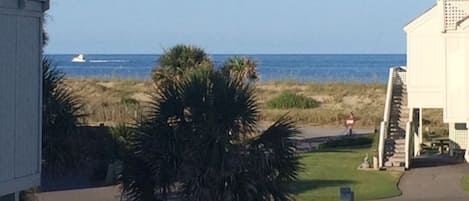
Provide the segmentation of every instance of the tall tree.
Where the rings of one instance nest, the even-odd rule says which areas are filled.
[[[259,76],[257,70],[257,62],[247,57],[242,57],[236,56],[227,60],[224,64],[221,70],[226,76],[236,77],[237,78],[246,80],[251,82],[259,80]]]
[[[204,67],[213,68],[214,65],[212,61],[209,56],[205,53],[203,49],[194,46],[188,45],[177,45],[172,48],[168,50],[165,50],[164,54],[159,58],[159,66],[153,69],[152,73],[152,77],[153,81],[159,85],[164,84],[171,83],[180,79],[187,72],[200,67]]]
[[[253,87],[239,79],[224,76],[221,72],[210,69],[202,69],[192,72],[179,82],[162,87],[155,93],[149,115],[137,127],[131,139],[129,151],[133,153],[125,158],[121,178],[126,199],[135,201],[168,200],[170,195],[186,200],[209,201],[292,200],[288,184],[296,178],[300,165],[294,152],[295,146],[292,139],[298,132],[291,121],[284,116],[266,130],[259,132],[257,121],[259,113]]]

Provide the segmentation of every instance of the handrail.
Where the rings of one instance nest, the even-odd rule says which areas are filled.
[[[394,80],[396,73],[396,69],[400,67],[394,67],[390,69],[388,81],[387,88],[386,97],[385,108],[383,118],[385,122],[389,122],[391,106],[393,87],[395,79]]]
[[[388,126],[389,121],[390,117],[392,98],[393,87],[395,79],[396,71],[399,67],[392,67],[394,68],[390,68],[389,76],[388,80],[386,96],[385,108],[384,111],[383,120],[380,125],[380,132],[378,152],[379,166],[380,168],[384,166],[385,139],[387,138]]]
[[[410,155],[412,154],[410,150],[411,138],[412,140],[411,131],[412,133],[411,128],[412,122],[410,121],[409,120],[406,124],[406,128],[405,145],[405,167],[407,170],[410,166],[410,160],[411,156]]]
[[[383,121],[382,121],[380,125],[380,130],[379,145],[378,152],[379,166],[380,168],[384,166],[383,164],[384,162],[384,152],[385,152],[384,148],[385,140],[385,136],[387,136],[387,123]]]

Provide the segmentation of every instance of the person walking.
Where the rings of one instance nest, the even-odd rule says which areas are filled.
[[[355,121],[355,117],[353,113],[354,112],[350,112],[350,115],[346,118],[345,123],[346,131],[345,135],[351,136],[352,135],[352,131]]]

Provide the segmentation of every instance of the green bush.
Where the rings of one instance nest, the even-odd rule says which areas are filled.
[[[373,143],[373,139],[369,137],[347,138],[349,137],[341,139],[335,140],[331,140],[325,143],[320,145],[321,150],[322,149],[327,148],[349,147],[364,146],[369,146]]]
[[[139,103],[136,99],[127,97],[125,97],[121,99],[121,103],[125,105],[127,107],[131,107],[140,105],[139,104]]]
[[[270,100],[267,104],[268,108],[279,109],[299,108],[302,109],[315,108],[319,106],[321,104],[318,101],[303,95],[299,95],[291,92],[286,91],[288,92],[283,92],[278,96]]]

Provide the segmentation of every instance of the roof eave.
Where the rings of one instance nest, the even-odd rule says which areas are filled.
[[[437,4],[435,4],[430,8],[428,9],[418,16],[416,17],[408,23],[405,25],[404,25],[403,29],[407,32],[410,28],[411,30],[411,28],[415,21],[416,22],[425,17],[427,13],[428,13],[433,9],[437,7]]]

